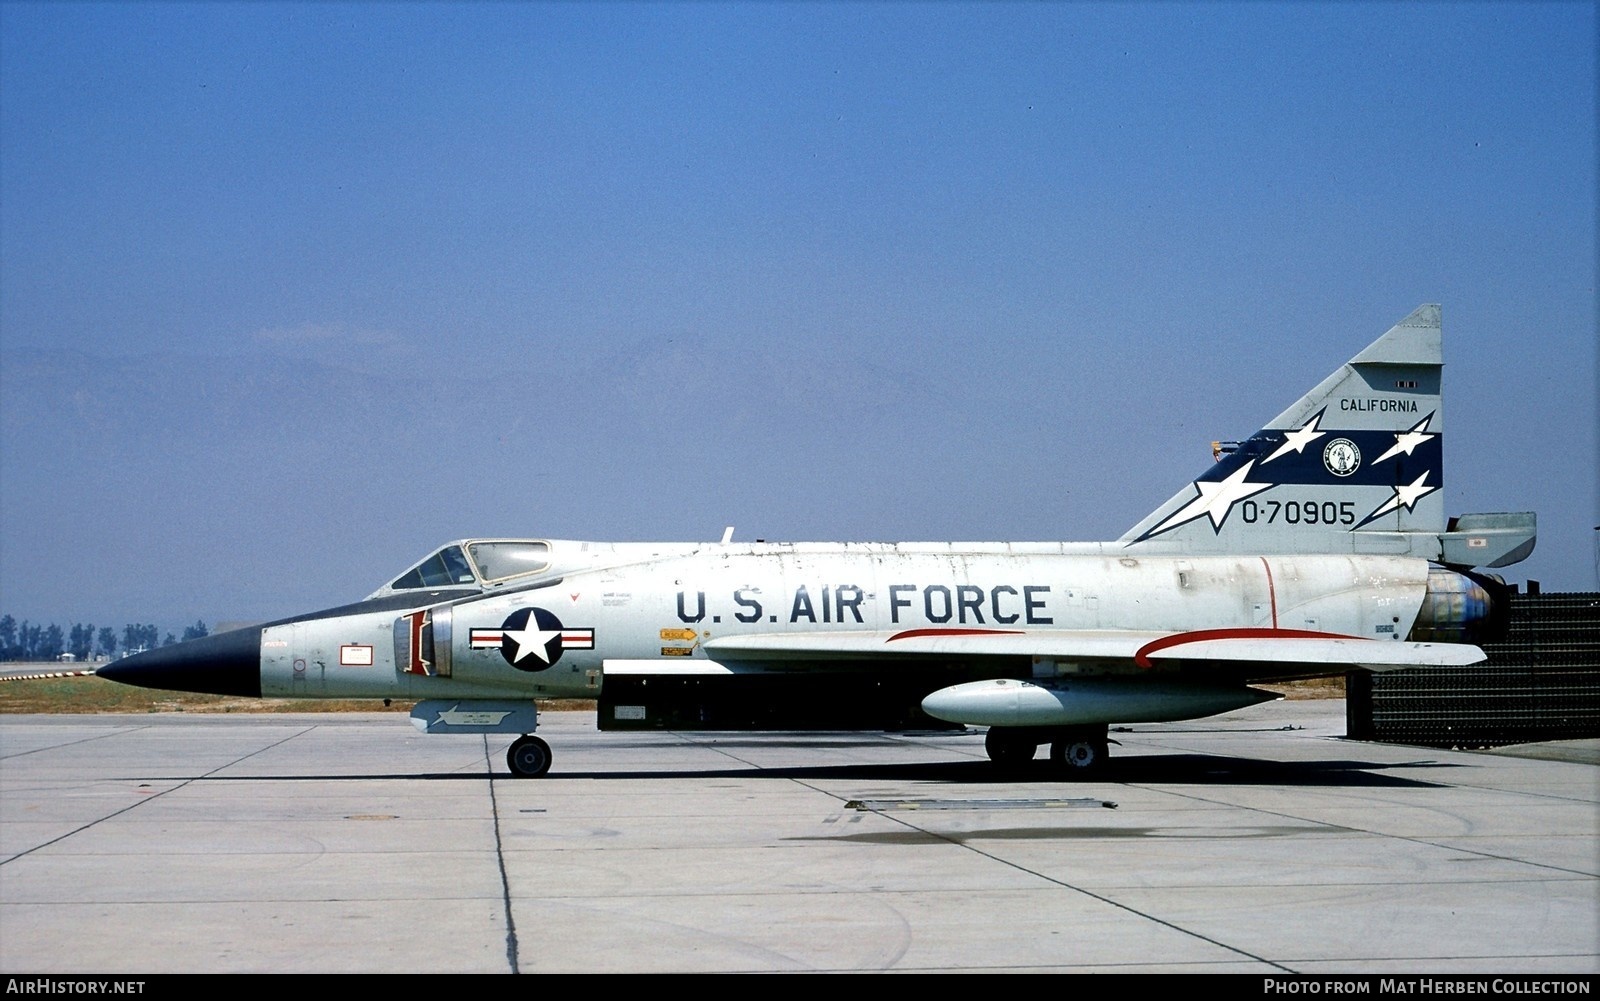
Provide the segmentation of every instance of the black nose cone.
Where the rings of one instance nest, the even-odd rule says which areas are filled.
[[[129,656],[99,668],[97,676],[121,683],[148,688],[211,694],[260,697],[260,627],[252,627],[203,637]]]

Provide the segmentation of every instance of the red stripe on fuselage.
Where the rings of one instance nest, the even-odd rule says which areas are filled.
[[[1136,652],[1134,659],[1136,665],[1143,668],[1152,667],[1148,657],[1156,652],[1189,643],[1223,639],[1265,639],[1310,638],[1356,640],[1367,641],[1360,637],[1316,631],[1251,627],[1241,627],[1193,631],[1175,634],[1147,643]]]
[[[1269,593],[1271,617],[1271,627],[1276,630],[1278,626],[1278,617],[1276,601],[1275,585],[1269,562],[1265,557],[1260,557],[1265,569]]]
[[[887,642],[905,639],[929,637],[942,637],[992,635],[1021,635],[1024,631],[1016,630],[941,628],[923,628],[903,631],[892,635]]]

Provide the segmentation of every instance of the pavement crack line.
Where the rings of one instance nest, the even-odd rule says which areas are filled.
[[[0,756],[1,761],[54,750],[79,744],[108,739],[151,728],[151,723],[103,732],[100,732],[74,740],[69,740],[43,747],[34,748]]]
[[[892,816],[882,811],[872,810],[870,812],[914,831],[970,851],[980,856],[1025,873],[1067,890],[1075,892],[1169,929],[1287,973],[1297,972],[1267,959],[1091,891],[1054,878],[968,844],[916,825],[898,816]],[[843,803],[846,799],[816,785],[799,779],[791,779],[797,785]],[[712,748],[732,759],[759,768],[760,766],[720,748]]]
[[[309,726],[277,741],[264,745],[199,775],[184,779],[168,788],[152,794],[49,840],[33,846],[1,860],[0,865],[4,865],[67,839],[181,789],[195,782],[208,778],[264,752],[276,748],[313,730],[316,726]]]
[[[1344,831],[1450,851],[1485,859],[1515,863],[1566,874],[1593,878],[1597,873],[1491,852],[1481,851],[1451,843],[1446,843],[1344,824],[1334,824],[1323,820],[1255,807],[1244,807],[1232,802],[1157,787],[1129,784],[1129,788],[1139,788],[1213,806],[1242,810],[1275,818],[1293,820],[1322,827],[1332,831]]]
[[[506,928],[506,957],[510,973],[519,974],[519,947],[510,891],[502,833],[501,816],[498,803],[497,790],[498,780],[486,733],[483,738],[486,773],[489,779],[488,786],[494,833],[495,855],[501,883],[502,903]]]
[[[874,810],[870,812],[909,829],[971,852],[982,857],[1062,888],[1082,895],[1178,933],[1287,973],[1299,972],[1291,968],[1250,952],[1095,892],[1063,881],[958,840],[909,822],[905,818]],[[824,790],[802,782],[798,784],[833,798],[839,798]]]

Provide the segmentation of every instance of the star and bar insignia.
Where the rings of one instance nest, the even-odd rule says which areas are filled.
[[[594,628],[566,628],[553,613],[541,608],[530,607],[516,610],[507,617],[499,628],[475,628],[470,631],[470,646],[474,649],[498,648],[509,665],[523,671],[540,671],[552,666],[566,650],[585,650],[594,648]]]

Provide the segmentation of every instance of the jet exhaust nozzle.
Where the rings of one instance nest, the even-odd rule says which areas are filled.
[[[1462,572],[1435,566],[1430,568],[1424,597],[1408,639],[1419,642],[1458,643],[1479,644],[1503,639],[1508,628],[1509,600],[1506,586],[1496,576]]]

